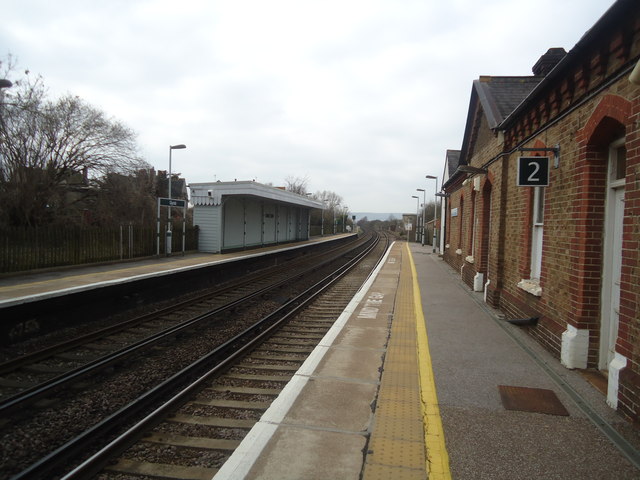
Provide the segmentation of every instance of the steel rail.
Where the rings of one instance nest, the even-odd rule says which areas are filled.
[[[106,368],[157,344],[216,315],[236,307],[252,299],[262,295],[310,272],[328,264],[337,259],[339,255],[326,260],[292,276],[285,278],[213,310],[162,330],[120,349],[100,357],[81,366],[47,380],[23,391],[16,395],[0,401],[0,416],[7,415],[60,389],[83,378]]]
[[[284,305],[261,320],[255,325],[228,342],[231,347],[231,354],[221,351],[219,355],[213,351],[211,355],[221,356],[220,361],[188,386],[156,409],[70,472],[64,475],[61,480],[72,480],[89,479],[99,472],[110,459],[126,450],[130,444],[143,436],[144,432],[151,428],[183,403],[206,382],[211,378],[230,366],[235,360],[244,356],[251,350],[268,338],[292,316],[310,303],[345,276],[353,268],[372,250],[377,246],[379,239],[373,241],[370,247],[334,273],[327,276]],[[256,329],[263,328],[263,324],[271,322],[259,335],[240,347],[234,349],[232,344],[241,339],[237,337],[252,333]],[[228,351],[227,343],[224,350]]]
[[[95,439],[108,437],[124,425],[131,421],[133,417],[154,407],[163,397],[180,388],[186,379],[199,377],[170,400],[159,407],[144,419],[68,474],[65,478],[87,478],[87,469],[92,471],[103,466],[96,463],[114,455],[115,448],[120,448],[151,422],[172,409],[186,396],[210,377],[216,374],[234,360],[268,336],[294,313],[305,306],[318,295],[339,280],[376,246],[378,240],[374,238],[366,250],[297,296],[287,302],[252,326],[221,345],[205,356],[170,377],[138,398],[41,459],[13,477],[12,480],[44,478],[53,471],[62,467],[68,460],[85,452],[88,445],[94,443]],[[205,369],[209,371],[202,374]]]
[[[14,371],[27,364],[31,364],[50,357],[58,353],[66,351],[84,344],[122,331],[148,321],[161,315],[166,315],[181,309],[196,302],[205,300],[213,295],[220,295],[242,287],[250,283],[273,275],[279,271],[285,271],[291,267],[291,262],[284,265],[278,265],[275,272],[271,271],[263,272],[254,272],[248,280],[241,281],[233,285],[226,286],[212,292],[208,292],[186,300],[180,301],[168,307],[121,322],[74,338],[0,363],[0,375]],[[336,247],[329,250],[311,255],[315,257],[326,256],[344,251],[348,251],[351,244]],[[307,261],[311,258],[307,256],[293,261]]]

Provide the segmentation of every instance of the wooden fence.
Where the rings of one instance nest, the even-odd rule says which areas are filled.
[[[156,255],[157,247],[156,226],[123,225],[115,228],[83,227],[49,227],[0,229],[0,273],[26,271],[35,269],[113,261]],[[197,250],[198,231],[197,227],[186,227],[185,250],[190,251]],[[179,254],[182,250],[182,225],[175,228],[172,240],[172,253]],[[162,255],[165,251],[165,235],[160,234],[160,251]]]

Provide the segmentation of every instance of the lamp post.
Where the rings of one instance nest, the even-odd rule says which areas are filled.
[[[412,198],[415,198],[417,203],[416,214],[416,224],[415,233],[414,238],[415,236],[415,241],[417,241],[418,226],[419,208],[419,197],[415,195],[412,195]]]
[[[432,247],[433,245],[432,253],[436,253],[436,249],[437,233],[436,229],[437,221],[437,199],[438,199],[437,195],[438,187],[437,189],[438,181],[438,177],[436,176],[426,175],[425,178],[428,179],[435,179],[435,191],[434,216],[433,239]]]
[[[346,231],[346,223],[347,219],[348,207],[345,206],[342,213],[343,229],[343,233],[347,232]]]
[[[425,245],[426,227],[426,193],[425,189],[422,189],[418,188],[417,191],[419,191],[423,192],[423,199],[422,220],[422,232],[421,243],[423,247]]]
[[[169,146],[169,161],[168,184],[168,199],[171,200],[172,196],[172,185],[171,181],[172,175],[172,150],[177,149],[185,149],[187,145],[181,144]],[[171,255],[172,230],[171,219],[171,206],[168,206],[168,221],[167,225],[166,246],[166,251],[167,255]]]

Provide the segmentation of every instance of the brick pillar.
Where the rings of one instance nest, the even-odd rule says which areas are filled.
[[[503,156],[490,171],[489,178],[496,188],[492,189],[491,201],[494,214],[492,216],[487,268],[487,274],[489,282],[486,293],[486,301],[495,308],[500,308],[501,296],[504,283],[505,245],[506,230],[505,225],[505,215],[508,210],[507,202],[509,167],[509,156]]]

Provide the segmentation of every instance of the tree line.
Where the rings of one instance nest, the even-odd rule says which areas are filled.
[[[306,196],[323,204],[323,208],[319,210],[312,210],[310,219],[312,226],[324,225],[324,233],[333,233],[334,225],[336,230],[341,232],[346,227],[353,229],[353,222],[349,214],[349,208],[345,203],[343,198],[335,192],[325,190],[312,193],[307,191],[308,183],[308,177],[303,178],[290,176],[285,179],[286,185],[286,190],[301,195]]]
[[[160,188],[166,188],[166,173],[157,173],[139,155],[135,132],[75,95],[68,94],[56,99],[49,99],[42,77],[32,77],[28,71],[18,75],[10,58],[0,64],[4,79],[11,76],[13,85],[9,88],[0,89],[0,227],[31,227],[57,225],[87,225],[109,226],[132,222],[145,222],[155,218],[156,200]]]
[[[114,227],[124,224],[147,225],[156,222],[157,198],[168,196],[168,177],[166,171],[156,171],[140,156],[136,133],[122,123],[71,93],[51,100],[41,76],[32,76],[29,71],[17,72],[13,57],[0,62],[0,78],[11,78],[11,88],[0,88],[0,228],[59,226],[83,226]],[[326,224],[325,232],[330,233],[332,222],[342,225],[346,220],[347,207],[340,195],[329,191],[307,192],[308,178],[287,177],[286,190],[321,201],[326,208],[312,212],[312,224]],[[172,198],[187,198],[186,181],[172,174]]]

